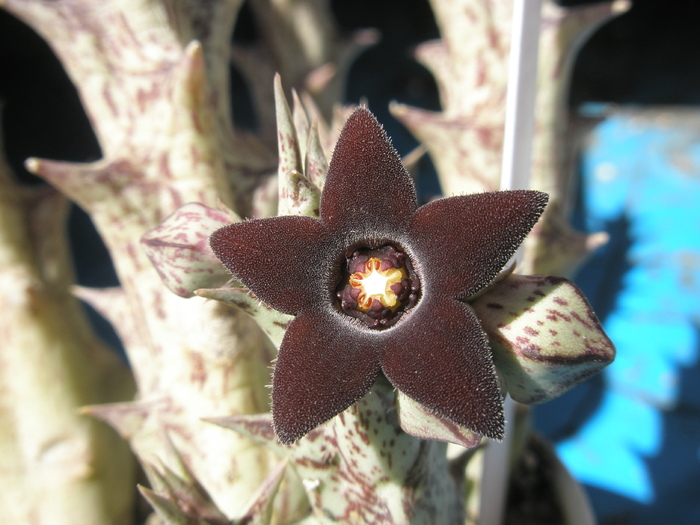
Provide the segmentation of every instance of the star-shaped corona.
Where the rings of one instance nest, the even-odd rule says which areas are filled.
[[[393,326],[403,314],[415,305],[419,296],[420,287],[419,280],[412,268],[409,258],[400,250],[390,244],[377,249],[359,249],[347,258],[343,267],[343,275],[348,275],[341,282],[337,295],[341,311],[348,315],[359,319],[372,329],[381,329]]]
[[[378,301],[383,307],[391,308],[394,312],[399,305],[398,297],[392,288],[393,285],[398,284],[407,276],[405,269],[390,268],[385,270],[381,269],[382,261],[374,256],[366,264],[365,272],[356,272],[351,275],[349,279],[349,283],[352,287],[360,290],[358,297],[358,309],[364,312],[368,311],[371,307],[374,301]]]

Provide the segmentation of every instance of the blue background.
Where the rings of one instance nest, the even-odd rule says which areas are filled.
[[[687,109],[696,126],[678,126],[678,115],[666,110],[639,111],[629,110],[606,117],[592,133],[591,144],[581,162],[580,226],[588,232],[607,231],[611,237],[610,244],[596,253],[576,278],[593,303],[618,351],[616,360],[601,376],[555,401],[536,409],[536,426],[557,443],[557,451],[576,477],[586,484],[602,523],[666,524],[700,524],[700,365],[698,361],[700,306],[700,111]]]

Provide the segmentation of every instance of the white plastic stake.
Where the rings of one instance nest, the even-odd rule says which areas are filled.
[[[537,83],[538,50],[542,0],[514,0],[513,24],[509,67],[505,126],[501,180],[501,189],[528,189],[532,152],[532,140],[535,128],[535,117],[534,113]]]
[[[514,0],[511,48],[509,62],[508,83],[501,181],[501,189],[527,189],[529,185],[532,151],[532,139],[535,129],[535,117],[534,113],[537,83],[537,67],[542,0]],[[481,490],[479,525],[502,525],[509,479],[509,466],[512,435],[512,421],[515,415],[515,404],[508,395],[504,402],[506,421],[506,431],[503,443],[490,441],[484,455],[483,474]]]

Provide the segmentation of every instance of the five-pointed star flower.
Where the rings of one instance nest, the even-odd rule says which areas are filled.
[[[465,302],[490,284],[537,221],[546,206],[547,194],[535,191],[502,191],[438,199],[418,208],[413,182],[379,123],[367,109],[357,109],[348,119],[333,153],[320,203],[320,219],[300,216],[283,216],[239,222],[217,230],[211,237],[211,248],[224,265],[262,301],[281,312],[295,315],[282,341],[272,380],[272,409],[275,432],[282,443],[290,444],[359,400],[382,372],[396,388],[432,412],[481,435],[499,439],[504,433],[502,398],[487,338],[472,308]]]

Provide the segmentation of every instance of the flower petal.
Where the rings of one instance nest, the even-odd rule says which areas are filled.
[[[371,231],[379,227],[383,231],[393,226],[406,224],[417,207],[417,197],[411,177],[403,166],[400,158],[383,129],[372,114],[366,108],[360,108],[349,117],[340,135],[331,159],[325,186],[321,197],[320,212],[323,221],[335,230],[365,228]]]
[[[318,285],[322,280],[325,284],[324,267],[319,260],[324,260],[322,243],[323,227],[319,220],[301,216],[280,216],[232,224],[218,230],[211,235],[210,242],[213,251],[231,273],[248,287],[257,297],[270,306],[285,313],[294,315],[319,301],[323,285]]]
[[[548,196],[544,193],[527,190],[516,190],[484,193],[435,200],[421,207],[415,214],[410,226],[411,247],[415,250],[424,289],[432,289],[462,299],[472,296],[491,281],[509,260],[544,210]]]
[[[275,367],[272,385],[272,409],[275,432],[283,444],[292,444],[311,430],[344,410],[357,401],[370,389],[379,372],[378,356],[366,334],[350,323],[339,322],[333,315],[313,312],[303,312],[292,321],[283,340]]]
[[[496,366],[506,382],[508,391],[515,400],[527,404],[541,403],[557,397],[578,383],[600,371],[614,359],[615,350],[581,291],[571,282],[560,277],[512,275],[473,302],[473,306],[491,342]]]
[[[388,342],[381,352],[381,367],[392,384],[406,395],[438,414],[481,435],[501,440],[504,430],[504,419],[502,401],[499,385],[485,335],[471,309],[465,304],[446,298],[436,298],[429,302],[425,296],[421,304],[406,314],[404,319],[388,333]]]

